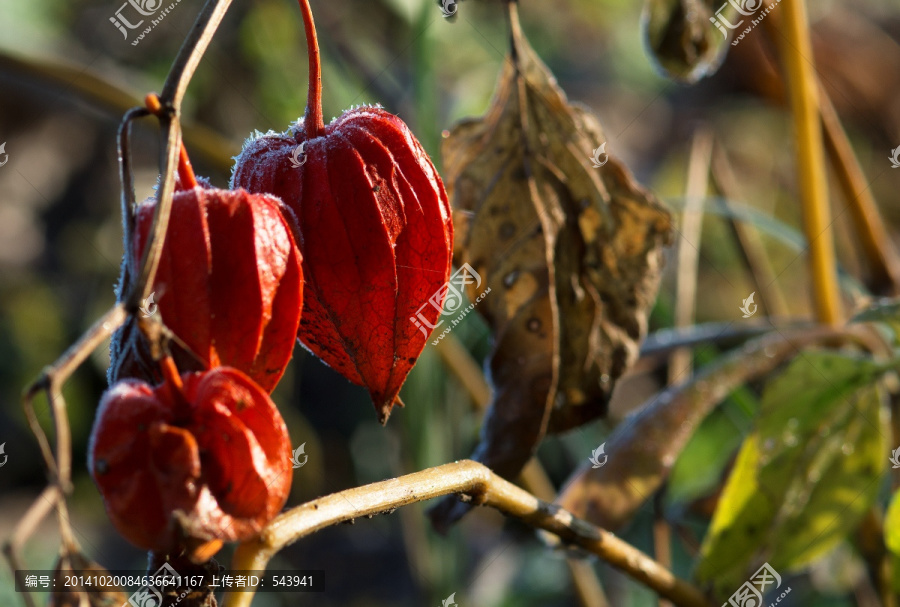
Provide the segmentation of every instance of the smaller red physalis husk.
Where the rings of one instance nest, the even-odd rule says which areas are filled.
[[[378,107],[359,107],[347,111],[326,126],[323,121],[321,101],[321,67],[314,23],[308,0],[301,0],[309,57],[309,97],[304,119],[284,133],[262,135],[247,142],[235,165],[231,186],[277,195],[296,213],[306,288],[299,338],[310,350],[347,379],[368,389],[381,422],[385,424],[393,406],[400,404],[398,393],[426,344],[430,329],[436,326],[451,265],[453,230],[449,201],[440,178],[427,154],[402,119]]]
[[[173,356],[181,370],[200,370],[222,365],[238,368],[271,393],[292,357],[303,302],[303,279],[300,252],[294,239],[295,221],[292,211],[273,196],[250,193],[242,189],[224,190],[197,183],[183,153],[180,168],[179,190],[174,194],[169,226],[153,288],[161,320],[188,349],[173,344]],[[130,376],[158,384],[163,376],[134,320],[130,321],[115,334],[111,347],[110,384]],[[148,239],[156,204],[153,197],[137,207],[132,250],[125,257],[120,293],[137,273]]]
[[[89,448],[89,470],[102,494],[108,515],[120,533],[137,547],[158,552],[172,551],[181,546],[218,541],[242,541],[253,537],[280,511],[287,499],[292,481],[291,446],[285,422],[266,392],[240,371],[226,367],[178,376],[170,357],[162,362],[167,378],[156,388],[135,379],[118,382],[103,395],[95,420]]]

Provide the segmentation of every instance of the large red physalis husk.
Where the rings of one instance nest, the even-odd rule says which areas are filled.
[[[303,281],[300,254],[294,239],[293,214],[275,197],[238,190],[230,191],[202,185],[174,193],[171,218],[153,288],[161,320],[188,349],[173,344],[173,355],[180,369],[200,370],[225,364],[242,370],[269,393],[275,387],[291,357],[303,301]],[[134,377],[157,383],[162,379],[161,371],[150,355],[148,345],[132,320],[116,333],[111,348],[110,384],[123,377]],[[149,235],[156,200],[151,199],[138,206],[132,249],[124,264],[122,288],[135,275]]]
[[[361,107],[349,110],[325,127],[322,118],[319,56],[309,3],[302,1],[310,59],[310,97],[305,118],[282,134],[270,133],[248,141],[237,160],[231,186],[277,195],[296,213],[306,289],[299,336],[305,346],[348,379],[368,388],[382,424],[387,420],[403,382],[419,356],[438,317],[451,262],[453,233],[449,203],[441,180],[427,154],[402,120],[378,107]]]
[[[89,450],[89,469],[103,497],[107,513],[120,533],[138,547],[163,553],[192,542],[240,541],[253,537],[281,510],[288,496],[292,479],[291,444],[283,419],[265,391],[242,372],[225,366],[210,371],[183,374],[177,382],[167,379],[157,388],[137,380],[122,380],[104,394],[94,422]]]

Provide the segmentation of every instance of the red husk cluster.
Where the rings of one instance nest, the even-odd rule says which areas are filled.
[[[310,99],[303,120],[280,135],[266,135],[248,141],[237,160],[231,186],[279,196],[297,215],[306,291],[299,338],[310,350],[352,382],[368,388],[382,423],[386,421],[408,374],[423,349],[429,335],[413,320],[420,312],[427,325],[435,325],[441,305],[426,305],[448,280],[452,253],[453,230],[449,203],[441,179],[422,147],[402,120],[378,107],[360,107],[347,111],[326,127],[322,119],[318,48],[309,5],[302,1],[310,58]],[[298,163],[296,149],[302,145],[303,160]]]
[[[104,498],[107,513],[121,534],[138,547],[163,553],[186,543],[215,540],[236,541],[252,538],[284,505],[291,486],[291,444],[284,421],[268,395],[246,375],[235,369],[220,367],[209,371],[183,374],[179,380],[168,378],[156,388],[137,380],[121,380],[104,394],[96,417],[89,450],[89,469]]]
[[[303,280],[300,256],[293,237],[293,214],[273,197],[236,190],[223,190],[201,185],[174,193],[170,222],[153,288],[161,319],[187,349],[176,343],[172,352],[180,370],[199,370],[224,365],[238,368],[271,393],[291,358],[303,300]],[[117,334],[112,345],[110,382],[129,376],[157,383],[163,375],[149,352],[149,346],[132,319]],[[125,261],[125,271],[130,277],[136,274],[145,249],[156,205],[153,198],[137,207],[132,254]]]
[[[291,484],[291,447],[284,422],[268,395],[284,372],[297,335],[307,347],[350,380],[368,388],[383,423],[399,400],[399,390],[427,341],[424,325],[435,325],[450,269],[453,233],[449,204],[441,180],[427,155],[402,120],[377,107],[356,107],[325,127],[322,119],[319,54],[308,0],[301,0],[310,55],[310,98],[305,119],[283,135],[265,136],[248,143],[235,166],[232,191],[197,184],[184,149],[167,233],[153,287],[161,320],[174,336],[170,355],[156,362],[135,318],[118,331],[111,346],[110,388],[103,397],[92,432],[89,467],[115,526],[134,545],[161,552],[253,537],[284,506]],[[138,271],[150,233],[156,202],[148,200],[137,209],[131,249],[127,250],[118,294],[124,297]],[[150,95],[147,106],[158,111],[158,99]],[[297,167],[298,145],[304,159]]]

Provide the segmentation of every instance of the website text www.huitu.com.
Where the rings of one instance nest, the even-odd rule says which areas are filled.
[[[729,30],[734,31],[747,22],[744,18],[733,24],[721,13],[729,7],[729,5],[733,7],[737,13],[746,17],[750,17],[750,23],[741,32],[737,33],[730,45],[737,46],[782,0],[773,0],[772,4],[768,5],[763,9],[763,0],[728,0],[716,11],[715,16],[709,19],[723,34],[726,40],[729,36]]]
[[[481,287],[482,279],[479,273],[468,263],[464,263],[417,311],[415,316],[410,317],[410,321],[419,329],[426,338],[439,326],[445,322],[439,317],[453,315],[459,313],[433,342],[434,346],[447,334],[492,290],[489,288],[479,294],[473,303],[466,308],[462,308],[465,301],[464,294],[469,286],[474,286],[475,292]]]
[[[432,345],[437,345],[439,341],[443,339],[470,311],[474,310],[475,306],[488,294],[491,292],[491,288],[489,287],[477,297],[474,302],[465,308],[463,310],[455,319],[451,319],[449,324],[441,333],[437,338],[432,341]]]
[[[130,32],[134,32],[148,21],[144,18],[149,18],[149,24],[141,30],[135,39],[131,41],[131,46],[136,46],[174,10],[181,0],[176,0],[163,9],[162,4],[163,0],[127,0],[116,12],[114,17],[110,17],[109,21],[120,31],[127,41]]]

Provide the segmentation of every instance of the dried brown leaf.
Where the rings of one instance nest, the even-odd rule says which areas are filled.
[[[852,337],[849,332],[805,329],[786,333],[777,330],[754,340],[720,358],[689,381],[672,387],[654,396],[651,402],[617,428],[604,444],[608,460],[602,467],[594,468],[586,461],[567,481],[555,503],[581,518],[606,529],[617,531],[627,523],[642,504],[646,502],[666,481],[673,465],[700,423],[721,401],[742,384],[765,376],[792,358],[802,347],[819,342]],[[555,542],[548,534],[545,539]]]
[[[470,284],[472,301],[487,293],[477,307],[491,327],[495,342],[489,365],[495,394],[473,457],[506,478],[514,478],[532,455],[546,432],[562,431],[603,415],[615,382],[635,359],[646,328],[646,317],[657,293],[662,246],[670,236],[670,215],[652,195],[636,183],[625,167],[611,156],[601,168],[593,168],[592,153],[606,141],[597,119],[583,109],[570,105],[554,78],[521,34],[514,3],[510,5],[514,46],[504,65],[495,96],[485,116],[458,124],[444,142],[444,177],[455,212],[457,234],[456,263],[468,263],[484,278],[477,290]],[[431,517],[440,530],[463,515],[469,506],[450,500],[435,508]]]

